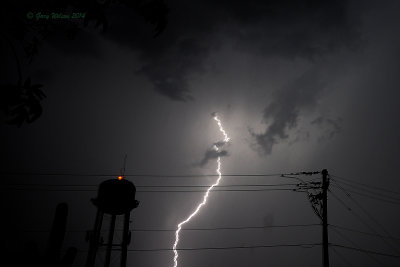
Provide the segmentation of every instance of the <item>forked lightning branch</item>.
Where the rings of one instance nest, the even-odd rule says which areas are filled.
[[[219,155],[217,158],[217,167],[216,171],[218,175],[218,178],[215,183],[210,186],[203,197],[203,200],[191,214],[183,221],[178,224],[177,229],[175,233],[175,241],[173,246],[174,258],[174,267],[178,266],[178,256],[177,246],[179,242],[179,235],[183,225],[189,222],[200,210],[206,203],[210,192],[215,186],[218,186],[222,177],[221,170],[221,159]],[[220,147],[230,141],[230,139],[227,134],[225,130],[223,128],[221,121],[218,117],[216,113],[214,113],[213,116],[214,120],[216,121],[218,125],[220,130],[224,137],[223,141],[215,143],[213,147],[213,149],[214,149],[218,152],[220,151]]]

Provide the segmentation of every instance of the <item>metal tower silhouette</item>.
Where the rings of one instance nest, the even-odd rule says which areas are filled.
[[[93,204],[98,208],[93,231],[89,232],[87,239],[89,242],[89,249],[86,263],[86,267],[94,267],[95,265],[98,252],[100,247],[106,247],[106,253],[104,263],[104,267],[110,267],[111,254],[120,251],[120,267],[126,267],[127,255],[127,246],[129,245],[131,238],[131,234],[129,228],[130,216],[130,212],[134,209],[138,207],[139,203],[135,198],[136,188],[133,183],[120,177],[117,179],[112,179],[102,182],[99,186],[98,195],[96,199],[92,199]],[[122,240],[120,244],[114,244],[113,242],[117,217],[123,216],[123,225]],[[101,234],[103,219],[105,214],[111,215],[111,220],[108,231],[108,237],[106,241],[103,241]]]

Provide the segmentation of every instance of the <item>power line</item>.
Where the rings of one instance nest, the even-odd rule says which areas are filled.
[[[338,186],[345,194],[345,195],[353,201],[364,213],[380,227],[388,236],[392,236],[391,235],[383,226],[371,215],[369,213],[366,209],[363,208],[361,204],[350,195],[343,187],[334,180],[333,180]]]
[[[205,228],[182,228],[182,231],[208,231],[229,230],[239,230],[258,229],[279,228],[299,227],[303,227],[320,226],[320,224],[295,224],[291,225],[281,225],[261,226],[257,226],[237,227],[225,227]],[[138,229],[136,230],[132,230],[135,231],[155,231],[151,229]],[[158,231],[176,231],[176,229],[163,229],[161,230],[155,230]]]
[[[343,248],[357,251],[365,253],[373,254],[383,256],[396,258],[400,258],[400,256],[398,255],[384,253],[370,250],[363,249],[352,247],[336,244],[331,244],[331,246]]]
[[[120,174],[109,174],[99,173],[95,174],[81,173],[39,173],[19,172],[21,173],[15,172],[0,172],[0,176],[10,175],[11,176],[73,176],[86,177],[84,176],[91,177],[116,177]],[[124,177],[128,177],[159,178],[188,178],[209,177],[218,177],[218,174],[197,174],[175,175],[151,174],[125,174]],[[228,174],[222,175],[225,177],[261,177],[280,176],[285,174],[275,173],[277,174]]]
[[[321,224],[293,224],[289,225],[282,225],[260,226],[249,226],[229,227],[225,227],[203,228],[183,228],[182,231],[211,231],[232,230],[247,230],[258,229],[279,228],[301,227],[321,226],[319,225]],[[175,229],[152,229],[140,228],[136,228],[131,230],[133,232],[174,232],[177,230]],[[24,232],[51,232],[48,230],[24,230],[26,231],[21,231]],[[65,232],[86,232],[89,230],[68,230]],[[116,229],[116,231],[122,231],[122,229]]]
[[[372,195],[367,194],[355,191],[350,189],[346,189],[347,191],[352,193],[358,195],[372,199],[384,202],[397,205],[400,205],[400,199],[395,198],[387,197],[387,199],[381,197],[377,197]],[[334,184],[333,186],[335,186]]]
[[[340,203],[347,209],[345,210],[352,211],[352,208],[350,207],[342,200],[337,196],[336,195],[332,190],[328,189],[329,193]]]
[[[80,191],[87,192],[96,191],[94,187],[98,187],[95,185],[81,185],[71,184],[67,185],[65,184],[61,185],[53,184],[9,184],[4,186],[0,186],[0,190],[19,190],[42,191]],[[246,192],[269,191],[277,191],[288,190],[292,191],[295,188],[264,188],[267,187],[278,187],[297,186],[297,184],[234,184],[230,185],[225,185],[217,186],[212,190],[215,192]],[[140,185],[135,188],[141,188],[145,189],[150,188],[163,189],[161,190],[138,190],[137,193],[156,192],[164,192],[168,193],[185,192],[204,192],[207,190],[183,190],[179,188],[202,188],[206,189],[210,186],[203,185],[146,185],[140,186]],[[177,190],[165,190],[162,188],[172,188]],[[238,189],[228,189],[230,188],[240,188]],[[93,188],[89,190],[87,187]],[[257,189],[253,188],[256,187]]]
[[[301,182],[299,183],[307,183],[302,179],[300,178],[295,176],[291,176],[283,174],[279,177],[284,178],[291,179],[295,179],[296,180]]]
[[[117,177],[120,175],[114,173],[108,174],[100,173],[96,174],[82,173],[53,173],[31,172],[0,172],[0,176],[61,176],[66,176],[89,177]],[[175,175],[151,174],[125,174],[124,177],[128,177],[157,178],[191,178],[212,177],[218,177],[218,174],[197,174]],[[226,177],[272,177],[295,178],[287,175],[308,175],[307,172],[300,172],[298,173],[285,173],[263,174],[225,174],[221,176]],[[319,173],[318,171],[313,173]]]
[[[347,231],[358,233],[366,235],[374,236],[382,238],[397,240],[399,240],[400,242],[400,238],[398,238],[376,234],[368,232],[366,232],[355,229],[350,228],[337,225],[330,224],[329,226],[333,227]]]
[[[338,197],[334,194],[334,192],[330,190],[331,195],[335,197],[339,202],[340,203],[349,211],[363,224],[378,236],[386,245],[392,249],[394,248],[392,244],[388,242],[384,238],[380,237],[380,234],[371,226],[357,213],[353,210],[345,203]]]
[[[285,244],[267,245],[263,245],[241,246],[234,246],[214,247],[210,247],[188,248],[176,248],[176,250],[181,251],[194,251],[215,250],[226,250],[247,249],[268,248],[289,247],[297,247],[309,249],[318,246],[323,245],[320,243],[304,243],[302,244]],[[170,248],[159,248],[157,249],[129,249],[126,251],[131,252],[169,252],[174,250]],[[87,250],[78,250],[78,252],[87,252]],[[120,250],[118,249],[112,249],[115,250]]]
[[[345,181],[341,180],[337,180],[335,177],[336,182],[341,184],[345,186],[348,186],[354,189],[369,193],[374,194],[385,197],[395,198],[396,197],[392,195],[397,195],[400,196],[400,193],[396,193],[391,191],[389,192],[376,189],[362,186],[360,185],[349,183]],[[388,194],[389,193],[391,194],[389,197]]]
[[[357,219],[366,226],[373,232],[379,236],[379,233],[371,226],[366,222],[364,221],[360,215],[350,208],[342,201],[340,199],[340,203],[346,207]],[[349,198],[355,203],[356,203],[358,207],[366,213],[366,212],[362,207],[360,204],[353,199],[349,193],[348,193],[342,188],[341,188],[339,184],[339,187],[346,195]],[[397,248],[392,244],[385,239],[384,238],[380,238],[384,243],[397,252]],[[330,191],[333,196],[337,199],[339,200],[339,198],[331,191]],[[367,212],[368,218],[369,216],[371,220],[371,214],[370,216]],[[388,231],[384,232],[389,236],[392,236],[386,232]]]
[[[398,202],[399,205],[400,203],[400,198],[396,198],[395,196],[389,195],[386,193],[374,191],[370,189],[363,188],[357,185],[352,185],[352,184],[341,181],[335,180],[337,179],[331,179],[334,180],[336,184],[340,184],[344,186],[348,186],[352,188],[351,189],[347,189],[347,191],[352,192],[356,194],[368,197],[379,200],[385,201],[391,203],[398,204],[394,202]],[[362,190],[362,194],[361,192],[358,192]],[[354,191],[355,190],[360,190],[358,191]]]
[[[96,189],[59,189],[39,188],[9,188],[6,190],[37,191],[62,192],[93,192],[98,190]],[[277,191],[295,191],[295,189],[285,188],[273,188],[271,189],[220,189],[212,190],[212,192],[256,192]],[[206,192],[206,190],[143,190],[139,190],[135,192],[138,193],[199,193]],[[4,189],[0,189],[0,191],[4,191]]]
[[[398,194],[400,195],[400,192],[391,190],[386,188],[380,187],[379,187],[372,185],[355,181],[351,179],[340,177],[335,175],[331,175],[331,176],[341,180],[343,180],[347,182],[360,185],[366,187],[372,188],[376,190],[379,190],[391,193]]]
[[[391,198],[396,200],[400,200],[400,198],[396,198],[395,193],[389,193],[392,195],[388,195],[388,192],[381,191],[374,189],[369,188],[365,188],[361,186],[349,183],[343,181],[339,181],[335,179],[336,183],[340,183],[341,185],[350,187],[353,189],[372,194],[380,196],[385,197]]]
[[[319,174],[322,172],[318,171],[303,171],[301,172],[294,172],[286,174],[288,175],[304,175],[309,176]]]
[[[183,251],[195,251],[214,250],[226,250],[245,249],[266,248],[287,247],[297,247],[308,248],[312,248],[315,246],[319,246],[322,244],[320,243],[305,243],[303,244],[287,244],[267,245],[263,245],[241,246],[235,246],[215,247],[211,247],[189,248],[176,248],[176,250]],[[128,251],[133,252],[158,252],[167,251],[165,252],[173,251],[173,249],[169,248],[162,248],[158,249],[128,249]]]
[[[30,186],[37,187],[41,187],[39,186],[46,187],[96,187],[97,189],[98,185],[96,184],[56,184],[24,184],[18,183],[20,184],[10,184],[0,185],[1,188],[2,186],[17,187]],[[291,183],[292,184],[242,184],[220,185],[213,187],[215,188],[219,188],[240,187],[263,187],[286,186],[296,186],[299,184],[295,184]],[[137,185],[134,187],[139,188],[207,188],[210,186],[208,185]]]
[[[338,234],[341,238],[347,241],[354,246],[358,246],[354,241],[344,235],[334,228],[331,229],[335,231],[334,232]],[[376,262],[381,265],[385,265],[384,264],[370,254],[365,254],[369,257]]]

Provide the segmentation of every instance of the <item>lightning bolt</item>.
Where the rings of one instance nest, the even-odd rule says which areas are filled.
[[[179,234],[181,230],[183,225],[189,222],[200,210],[206,203],[210,192],[215,186],[218,186],[222,177],[221,168],[221,160],[219,156],[218,155],[217,162],[217,167],[216,171],[218,175],[218,178],[215,183],[210,186],[207,190],[203,198],[203,200],[191,214],[183,221],[179,223],[177,229],[175,233],[175,241],[173,246],[174,258],[174,267],[178,267],[178,262],[177,260],[179,255],[178,254],[177,247],[179,240]],[[218,123],[219,129],[222,133],[224,137],[224,141],[220,143],[224,144],[230,141],[230,139],[227,134],[225,130],[223,128],[221,121],[218,117],[216,113],[214,113],[213,116],[214,120]],[[219,147],[221,144],[218,145],[214,145],[213,147],[217,152],[221,149]]]

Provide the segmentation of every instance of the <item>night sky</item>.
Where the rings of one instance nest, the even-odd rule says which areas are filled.
[[[222,178],[221,184],[232,191],[211,192],[207,204],[185,228],[261,227],[256,229],[182,231],[179,248],[201,248],[196,250],[180,252],[179,267],[300,266],[322,266],[322,229],[306,193],[287,190],[241,191],[251,189],[294,189],[301,179],[307,182],[321,182],[321,175],[279,176],[290,173],[327,169],[331,176],[328,210],[331,266],[400,266],[400,183],[398,179],[400,122],[397,117],[400,113],[400,3],[396,1],[317,1],[313,0],[187,1],[176,0],[96,1],[65,0],[56,4],[46,1],[10,1],[1,8],[1,149],[1,166],[0,170],[2,251],[12,259],[16,255],[28,255],[33,243],[44,252],[56,205],[63,202],[68,204],[69,212],[64,248],[77,247],[78,253],[73,266],[84,266],[89,245],[85,240],[86,231],[93,228],[96,210],[90,200],[95,197],[98,183],[118,176],[127,154],[125,177],[136,185],[140,206],[132,212],[131,229],[173,230],[169,231],[134,231],[129,248],[155,251],[129,251],[127,266],[173,266],[173,251],[156,251],[173,248],[175,226],[190,214],[201,200],[206,186],[215,182],[217,162],[211,146],[224,138],[211,114],[217,113],[231,139],[221,154],[222,173],[231,175]],[[81,12],[87,19],[35,19],[38,14]],[[206,250],[202,248],[272,246],[260,248]],[[32,102],[28,102],[26,96],[35,89]],[[274,185],[267,187],[248,187],[261,184]],[[47,96],[40,98],[39,89]]]

